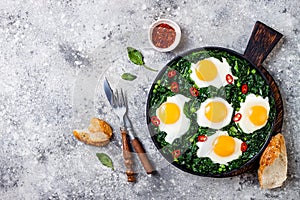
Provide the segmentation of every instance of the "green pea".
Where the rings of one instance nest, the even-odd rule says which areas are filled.
[[[153,92],[154,93],[156,93],[158,91],[154,89]]]
[[[252,74],[255,74],[256,72],[255,68],[254,70],[253,68],[251,71]]]
[[[193,106],[190,110],[192,113],[196,112],[196,110]]]
[[[157,82],[158,86],[161,82],[161,80],[158,80]]]

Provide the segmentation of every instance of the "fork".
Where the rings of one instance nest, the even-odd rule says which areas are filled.
[[[121,127],[122,139],[124,145],[124,141],[123,138],[126,140],[126,144],[128,144],[128,138],[132,139],[131,143],[141,162],[147,174],[151,174],[155,172],[155,171],[151,164],[143,147],[143,146],[139,140],[136,136],[133,130],[132,125],[127,115],[128,107],[126,95],[124,95],[124,93],[122,89],[121,88],[121,92],[116,91],[116,95],[114,95],[113,102],[118,102],[116,105],[118,106],[113,106],[117,115],[119,116]],[[123,133],[127,134],[128,137],[125,138],[125,136]],[[128,148],[129,150],[129,147],[125,147],[125,149]],[[130,168],[129,166],[127,169]],[[126,158],[125,161],[126,163]]]
[[[116,114],[119,118],[121,127],[120,128],[122,139],[123,152],[124,162],[126,169],[126,173],[128,181],[129,182],[135,182],[135,178],[134,174],[133,165],[134,164],[131,151],[130,150],[129,141],[126,128],[125,126],[124,117],[127,111],[127,108],[125,98],[122,90],[122,88],[120,93],[116,90],[115,95],[113,95],[112,104],[113,109]]]

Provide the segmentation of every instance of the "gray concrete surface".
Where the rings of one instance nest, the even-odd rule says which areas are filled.
[[[205,0],[185,1],[181,0],[127,1],[50,0],[36,1],[31,0],[17,1],[10,0],[0,2],[0,159],[0,199],[8,200],[13,199],[237,199],[299,199],[300,168],[299,164],[300,152],[299,146],[300,138],[299,113],[300,19],[300,0],[275,0],[271,1],[257,0],[247,0],[209,1]],[[147,65],[159,69],[175,56],[189,49],[205,46],[222,46],[243,53],[254,25],[258,19],[282,33],[285,37],[284,43],[278,48],[264,65],[274,78],[280,88],[284,103],[285,115],[282,133],[286,138],[289,162],[288,167],[288,178],[282,187],[271,190],[260,190],[256,170],[235,177],[220,179],[200,177],[183,172],[166,162],[151,142],[145,120],[145,105],[148,92],[156,73],[134,65],[127,60],[126,46],[132,46],[142,51]],[[159,174],[155,176],[146,176],[140,164],[136,159],[137,183],[133,184],[127,183],[122,160],[117,119],[106,100],[101,87],[104,75],[110,80],[113,88],[123,87],[128,91],[129,105],[129,116]],[[147,33],[149,25],[158,18],[167,18],[176,21],[182,29],[182,40],[178,48],[169,53],[160,53],[153,50],[148,42]],[[115,140],[107,146],[101,148],[84,145],[72,136],[72,129],[86,127],[91,116],[96,116],[108,121],[114,129]],[[96,152],[104,152],[111,156],[115,166],[114,171],[101,165],[96,156]],[[135,73],[139,77],[132,82],[127,82],[119,78],[123,72]]]

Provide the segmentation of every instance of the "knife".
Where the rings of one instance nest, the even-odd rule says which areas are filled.
[[[133,127],[131,122],[126,112],[124,116],[125,125],[127,129],[128,136],[131,141],[131,143],[141,162],[147,174],[151,174],[155,172],[155,171],[152,165],[149,160],[144,148],[142,144],[138,138],[133,130]],[[113,104],[113,91],[111,88],[109,83],[105,77],[104,82],[104,89],[106,96],[108,100],[111,105]],[[124,146],[124,142],[123,140],[123,144]]]

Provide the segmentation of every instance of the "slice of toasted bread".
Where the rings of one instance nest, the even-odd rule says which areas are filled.
[[[81,141],[87,144],[95,146],[104,146],[108,144],[112,135],[112,129],[110,125],[106,122],[100,119],[96,118],[92,118],[89,126],[88,129],[82,130],[74,130],[73,133],[76,138]]]
[[[260,165],[258,171],[258,178],[260,183],[260,187],[264,189],[270,189],[282,186],[283,182],[286,180],[287,176],[287,157],[285,141],[283,136],[280,132],[275,136],[273,136],[270,142],[260,158]]]

